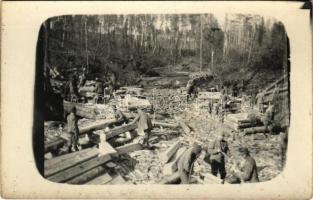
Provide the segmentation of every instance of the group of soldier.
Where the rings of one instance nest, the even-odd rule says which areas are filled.
[[[259,182],[258,173],[256,163],[254,159],[250,154],[250,153],[247,147],[239,148],[239,152],[242,157],[243,162],[237,164],[237,169],[232,171],[227,175],[225,166],[226,162],[230,155],[229,147],[225,137],[226,132],[222,131],[216,136],[218,137],[212,143],[207,145],[200,145],[196,143],[185,152],[181,157],[178,162],[178,170],[181,180],[181,184],[188,184],[192,182],[191,177],[193,170],[193,165],[198,159],[210,164],[211,170],[211,174],[215,176],[219,176],[221,183],[227,182],[232,184],[241,183],[246,183]]]
[[[225,161],[229,156],[229,147],[225,137],[226,133],[223,131],[218,133],[215,141],[210,145],[201,145],[195,143],[186,151],[183,154],[178,161],[177,165],[180,178],[182,184],[186,184],[191,183],[191,175],[193,171],[193,163],[203,154],[203,160],[211,165],[211,173],[215,176],[219,176],[224,182],[226,178]],[[231,183],[252,182],[259,182],[255,160],[251,157],[248,149],[243,147],[240,151],[245,163],[238,172],[232,174],[232,176],[228,178],[227,182]],[[153,128],[151,120],[148,114],[141,109],[137,109],[137,115],[132,122],[137,122],[138,126],[136,136],[139,137],[139,141],[144,147],[149,148],[150,146],[149,140],[151,135],[151,131]],[[70,143],[68,144],[69,152],[79,151],[79,144],[78,140],[79,136],[79,131],[77,123],[78,119],[76,115],[76,108],[73,107],[70,114],[67,117],[68,131],[71,135]],[[116,122],[115,126],[130,122],[129,120],[122,111],[114,107]],[[119,140],[125,142],[133,139],[135,135],[128,136],[125,132],[125,136],[123,136],[119,136],[113,140],[117,141]],[[126,137],[122,140],[121,139],[122,137]]]
[[[85,69],[81,74],[77,75],[75,74],[70,77],[68,82],[66,84],[64,90],[64,98],[67,100],[71,101],[74,99],[77,101],[81,101],[85,102],[86,101],[86,97],[80,93],[80,89],[84,87],[87,80]],[[110,98],[112,97],[115,90],[117,86],[116,77],[115,73],[111,72],[104,78],[95,78],[95,82],[94,87],[95,85],[95,91],[94,100],[96,101],[101,98],[104,99],[105,97]]]
[[[186,151],[183,154],[179,159],[177,165],[180,178],[182,184],[186,184],[191,183],[191,176],[193,172],[193,165],[195,161],[202,157],[204,162],[207,162],[211,167],[211,173],[215,176],[219,176],[221,180],[230,183],[257,182],[259,181],[257,168],[255,160],[250,154],[248,148],[244,147],[238,149],[244,161],[236,171],[233,171],[227,176],[225,165],[230,153],[228,144],[225,138],[226,133],[225,131],[221,131],[216,134],[217,136],[216,140],[211,144],[201,144],[195,143]],[[151,131],[153,128],[151,120],[148,114],[138,107],[136,118],[131,122],[137,122],[138,126],[136,135],[138,135],[143,146],[149,148],[150,146],[149,140],[151,135]],[[67,117],[68,131],[71,135],[71,140],[69,145],[69,151],[79,151],[78,134],[79,132],[77,122],[76,109],[74,106]],[[114,106],[115,117],[117,126],[125,123],[129,123],[129,119],[125,116],[123,112],[118,109]],[[269,119],[265,122],[265,126],[269,125],[272,118],[273,109],[274,109],[273,105],[270,103],[264,115]],[[125,138],[116,138],[112,140],[118,141],[119,140],[124,142],[134,138],[136,136],[125,133],[123,136],[117,136]],[[222,96],[221,105],[224,109],[227,106],[225,105],[227,98],[226,91],[222,91],[221,96]],[[74,80],[70,80],[70,90],[75,94],[75,87]],[[79,85],[83,84],[85,78],[79,79]],[[277,92],[274,95],[273,102],[276,101]],[[99,91],[99,93],[104,91]],[[273,90],[277,91],[277,89]]]

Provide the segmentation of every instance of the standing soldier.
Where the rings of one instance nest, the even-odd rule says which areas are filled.
[[[189,80],[187,83],[186,89],[187,91],[187,103],[189,101],[191,97],[194,92],[195,88],[193,80]]]
[[[138,115],[134,120],[134,122],[138,121],[138,135],[143,137],[143,145],[147,145],[145,146],[149,147],[149,139],[151,134],[151,130],[153,129],[152,123],[150,118],[142,109],[138,108]]]
[[[260,88],[259,91],[259,92],[256,96],[257,103],[259,112],[262,113],[264,112],[264,94]]]
[[[86,81],[86,76],[84,72],[79,76],[79,84],[78,82],[79,87],[83,87]]]
[[[214,176],[217,176],[218,172],[220,174],[220,178],[223,179],[225,179],[226,175],[225,164],[225,156],[229,151],[228,143],[227,142],[224,138],[225,138],[225,133],[226,132],[222,131],[220,136],[214,141],[212,146],[211,149],[211,154],[210,158],[211,166],[211,171]]]
[[[76,106],[72,107],[70,112],[71,112],[67,117],[67,121],[68,131],[71,136],[70,144],[69,147],[69,151],[77,151],[79,150],[78,147],[79,131],[77,121],[78,123],[78,120],[76,114]]]
[[[270,134],[272,134],[273,127],[274,117],[274,107],[270,102],[268,107],[269,108],[267,108],[263,118],[263,123],[266,129],[269,133]]]
[[[116,76],[114,72],[112,71],[110,75],[110,78],[111,88],[112,86],[111,90],[112,94],[116,89]]]
[[[193,164],[200,154],[201,152],[201,146],[197,144],[193,144],[193,147],[190,148],[186,151],[183,154],[178,161],[177,168],[178,166],[178,171],[180,176],[181,182],[181,184],[189,184],[190,182],[190,176],[192,172],[192,168]]]
[[[273,90],[271,102],[274,107],[274,112],[277,112],[278,101],[279,95],[279,88],[277,84],[275,85],[275,89]]]
[[[96,78],[96,82],[95,86],[96,88],[95,92],[96,90],[96,94],[95,98],[97,102],[99,99],[99,97],[102,97],[103,99],[104,93],[103,83],[98,79],[100,78]]]

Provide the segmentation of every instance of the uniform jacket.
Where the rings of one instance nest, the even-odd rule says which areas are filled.
[[[139,114],[135,119],[134,121],[138,121],[138,132],[144,132],[146,130],[150,130],[154,127],[152,127],[152,123],[150,117],[144,112],[139,112]]]
[[[256,97],[257,102],[258,104],[262,104],[264,101],[264,96],[263,92],[259,93],[258,93]]]
[[[77,133],[78,135],[78,130],[79,132],[77,123],[78,121],[76,116],[74,116],[76,115],[72,113],[67,116],[67,120],[68,132],[70,132]]]
[[[223,153],[225,153],[226,155],[229,149],[228,147],[228,143],[224,140],[215,140],[212,145],[211,150],[211,154],[210,159],[222,163],[224,162],[224,156]],[[220,152],[224,152],[222,153]]]

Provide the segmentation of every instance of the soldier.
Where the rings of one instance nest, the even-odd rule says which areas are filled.
[[[264,112],[264,94],[260,88],[259,91],[259,92],[256,96],[257,103],[259,112],[262,113]]]
[[[222,179],[225,179],[226,175],[225,164],[225,155],[227,155],[229,151],[229,149],[227,141],[225,139],[225,133],[223,130],[220,135],[218,137],[213,143],[211,149],[211,154],[210,158],[211,170],[212,174],[216,177],[219,172],[221,180]]]
[[[78,148],[79,142],[78,144],[79,134],[78,123],[77,125],[78,120],[76,114],[76,108],[74,105],[71,109],[70,113],[67,117],[67,120],[68,132],[71,136],[71,138],[69,146],[69,151],[76,151],[80,150]]]
[[[103,83],[99,80],[99,78],[94,79],[96,80],[96,84],[95,85],[96,89],[95,92],[96,90],[96,95],[95,97],[97,101],[99,101],[99,97],[102,97],[103,99],[104,93]]]
[[[194,92],[195,88],[194,84],[192,80],[189,80],[186,87],[187,93],[187,103],[189,101],[191,97]]]
[[[189,184],[190,182],[190,176],[192,172],[192,166],[196,159],[197,159],[201,152],[201,146],[197,144],[193,144],[193,147],[190,148],[186,151],[183,154],[178,161],[177,168],[178,166],[178,171],[180,176],[181,182],[181,184]]]
[[[246,148],[240,148],[239,150],[241,154],[241,155],[244,159],[244,163],[242,168],[241,173],[237,173],[236,175],[240,180],[240,182],[244,183],[248,183],[259,182],[258,174],[257,169],[256,163],[253,157],[251,157],[249,150]]]
[[[138,121],[138,135],[142,136],[143,138],[143,145],[147,145],[145,146],[149,147],[149,139],[151,134],[151,130],[153,129],[152,123],[150,117],[140,108],[138,108],[138,115],[134,120],[134,122]]]
[[[268,131],[271,135],[272,133],[273,128],[274,114],[274,107],[270,102],[269,105],[264,115],[263,119],[263,123],[266,129],[266,131]]]

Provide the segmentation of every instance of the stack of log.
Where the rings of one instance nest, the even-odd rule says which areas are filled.
[[[111,153],[100,155],[99,150],[95,148],[90,148],[84,150],[68,154],[47,160],[46,159],[44,165],[45,167],[44,176],[49,180],[54,182],[61,183],[82,184],[87,182],[107,172],[106,171],[104,165],[107,162],[111,160]]]
[[[132,109],[136,109],[140,108],[146,110],[151,110],[152,108],[152,106],[149,100],[145,99],[145,97],[137,97],[129,95],[126,95],[121,106],[122,108],[126,108],[131,110]]]
[[[232,129],[238,131],[242,129],[248,128],[252,126],[254,126],[248,118],[248,114],[246,113],[239,113],[237,114],[229,114],[225,117],[224,121],[225,125],[229,126]]]
[[[47,179],[51,181],[60,183],[79,184],[112,184],[116,183],[120,184],[122,180],[120,176],[112,177],[108,172],[108,168],[106,164],[118,155],[121,155],[142,149],[142,145],[134,143],[121,146],[115,149],[108,143],[104,142],[105,143],[100,144],[100,149],[94,147],[71,153],[57,157],[51,159],[45,160],[44,167],[44,175]]]
[[[101,104],[92,104],[76,103],[67,101],[63,101],[63,104],[65,113],[69,113],[72,107],[76,106],[76,114],[80,117],[91,119],[103,119],[114,118],[114,112],[112,106]]]

